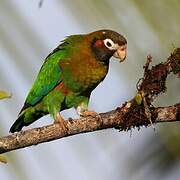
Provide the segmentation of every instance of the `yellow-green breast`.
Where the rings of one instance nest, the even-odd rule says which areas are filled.
[[[108,71],[108,66],[101,62],[97,60],[91,49],[90,45],[87,40],[85,42],[81,44],[81,51],[77,48],[72,49],[71,54],[71,58],[65,60],[61,60],[60,63],[60,67],[62,67],[63,71],[63,81],[68,88],[75,92],[81,91],[86,91],[87,89],[92,91],[104,78],[106,75]]]

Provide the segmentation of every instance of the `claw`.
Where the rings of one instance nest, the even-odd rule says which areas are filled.
[[[103,121],[101,117],[98,113],[94,111],[90,111],[88,110],[86,105],[83,103],[81,103],[76,109],[77,112],[79,116],[84,117],[90,116],[93,117],[98,117],[98,119],[100,120],[101,126],[103,123]]]
[[[82,112],[80,114],[81,117],[85,117],[90,116],[96,118],[94,117],[98,117],[99,120],[101,125],[103,125],[103,121],[101,117],[97,112],[93,111],[87,111],[89,110]]]
[[[56,114],[56,118],[54,122],[55,123],[59,123],[63,131],[66,133],[68,132],[67,125],[66,127],[65,121],[62,116],[61,116],[59,112]]]
[[[97,112],[93,111],[89,111],[87,105],[87,103],[86,105],[83,101],[76,109],[78,115],[83,117],[90,116],[95,117],[99,114]]]
[[[90,116],[95,117],[99,114],[97,112],[93,111],[87,111],[89,110],[81,112],[80,111],[80,116],[85,117]]]

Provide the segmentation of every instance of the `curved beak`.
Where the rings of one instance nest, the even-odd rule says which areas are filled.
[[[125,60],[127,53],[127,44],[123,45],[120,46],[118,45],[116,52],[112,55],[114,56],[112,57],[119,58],[121,63],[122,62]]]

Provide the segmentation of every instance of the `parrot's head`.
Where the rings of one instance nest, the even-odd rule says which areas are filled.
[[[101,30],[90,33],[89,35],[91,43],[92,50],[95,55],[97,58],[97,59],[106,63],[108,63],[110,58],[113,56],[116,58],[117,58],[122,62],[125,60],[127,52],[127,41],[123,36],[116,32],[111,30]]]

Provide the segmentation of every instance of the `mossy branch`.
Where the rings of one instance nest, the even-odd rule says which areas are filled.
[[[169,122],[180,121],[180,103],[167,107],[154,107],[152,104],[153,100],[161,93],[165,92],[166,88],[166,78],[170,73],[174,73],[180,77],[180,48],[176,48],[173,52],[168,58],[165,62],[149,68],[152,59],[151,55],[147,57],[147,61],[144,67],[144,77],[140,79],[137,85],[137,95],[131,100],[125,103],[121,106],[112,111],[106,113],[102,113],[95,117],[90,117],[82,118],[74,120],[67,120],[65,124],[67,128],[67,131],[63,131],[62,127],[58,124],[53,124],[46,126],[27,130],[16,133],[0,138],[0,154],[14,150],[58,139],[77,134],[95,131],[110,128],[114,128],[120,131],[125,131],[129,130],[134,127],[139,128],[143,126],[147,127],[148,125],[163,122]]]

